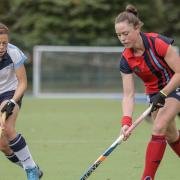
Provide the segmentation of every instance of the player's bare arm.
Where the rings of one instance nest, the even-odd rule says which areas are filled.
[[[168,95],[171,92],[180,86],[180,58],[177,53],[175,49],[170,45],[167,51],[165,58],[165,60],[167,63],[175,73],[168,84],[163,88],[163,92]]]
[[[134,85],[133,74],[127,74],[121,73],[122,77],[123,89],[123,96],[122,105],[123,115],[132,117],[133,112],[134,108],[134,102],[135,90]]]
[[[21,97],[22,97],[27,87],[27,78],[25,69],[24,65],[22,65],[18,68],[17,68],[15,72],[16,72],[16,76],[18,81],[18,86],[13,97],[13,100],[17,102],[20,98]]]
[[[126,141],[130,134],[126,133],[126,132],[131,125],[132,123],[132,116],[134,108],[134,98],[135,90],[134,85],[133,74],[127,74],[121,73],[122,77],[123,89],[123,93],[122,108],[123,114],[122,121],[122,125],[121,132],[119,132],[124,134],[124,141],[125,139]]]

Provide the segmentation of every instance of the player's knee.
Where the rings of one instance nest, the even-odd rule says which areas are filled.
[[[5,131],[5,135],[8,140],[14,138],[16,136],[16,132],[14,128],[7,128]]]
[[[166,132],[166,126],[163,124],[159,122],[158,122],[154,124],[153,129],[153,134],[164,134],[165,136]]]
[[[166,139],[168,143],[172,143],[176,141],[177,141],[177,140],[179,137],[179,132],[175,131],[173,132],[167,131],[166,135]]]
[[[9,118],[6,123],[5,122],[3,132],[4,136],[8,139],[11,139],[12,136],[15,132],[15,118],[14,120],[12,116],[10,120]]]

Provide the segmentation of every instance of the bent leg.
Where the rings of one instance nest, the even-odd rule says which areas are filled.
[[[19,109],[18,105],[16,105],[13,111],[13,114],[9,116],[10,117],[6,120],[4,132],[4,136],[7,138],[9,149],[11,149],[11,151],[7,153],[7,150],[5,154],[8,155],[9,160],[13,161],[17,161],[18,158],[20,161],[24,168],[24,169],[29,168],[35,167],[36,165],[32,157],[28,147],[25,140],[22,135],[18,134],[15,129],[15,125]],[[2,104],[2,107],[6,102],[5,100]]]
[[[159,109],[159,111],[154,121],[153,128],[152,138],[147,147],[146,156],[145,166],[144,171],[142,178],[142,180],[147,180],[145,179],[150,178],[153,180],[155,176],[155,174],[159,166],[164,154],[166,147],[166,135],[169,123],[173,120],[175,116],[179,111],[180,107],[180,102],[173,98],[167,98],[166,101],[165,105],[163,108]]]
[[[174,119],[170,122],[168,126],[166,135],[167,137],[167,141],[170,146],[174,152],[178,155],[179,158],[180,156],[180,129],[178,132],[175,121],[175,116]],[[180,101],[179,103],[179,108],[180,106]]]

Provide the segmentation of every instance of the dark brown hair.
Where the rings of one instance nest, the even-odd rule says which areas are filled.
[[[9,32],[9,30],[7,26],[2,23],[0,23],[0,34],[8,34]]]
[[[133,24],[133,26],[135,26],[139,25],[141,27],[143,26],[143,22],[139,19],[138,15],[138,11],[137,11],[136,7],[130,4],[128,6],[127,4],[125,11],[121,12],[116,18],[115,20],[115,24],[119,23],[120,22],[128,21],[130,23],[128,24]]]

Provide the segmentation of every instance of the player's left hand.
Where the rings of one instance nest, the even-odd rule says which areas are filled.
[[[160,92],[156,94],[156,95],[152,97],[152,108],[151,112],[156,111],[158,109],[163,107],[165,103],[165,97],[166,99],[167,95],[161,91]]]
[[[11,100],[8,101],[1,110],[2,113],[6,112],[6,118],[7,120],[9,116],[12,115],[14,107],[15,107],[16,103],[15,101],[11,99]]]

